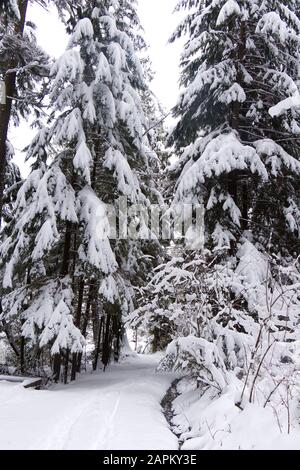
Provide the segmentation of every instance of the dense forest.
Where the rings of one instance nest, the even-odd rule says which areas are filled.
[[[0,361],[0,374],[41,377],[48,388],[67,384],[92,371],[108,371],[135,354],[159,356],[157,372],[176,374],[164,401],[170,426],[182,443],[193,441],[192,448],[201,449],[210,437],[215,444],[225,434],[220,413],[254,417],[267,410],[276,420],[281,435],[299,433],[300,341],[300,12],[299,0],[179,0],[173,7],[185,14],[169,41],[185,39],[180,61],[180,95],[172,111],[173,125],[167,125],[167,113],[152,90],[153,68],[136,0],[1,0],[0,5],[0,339],[4,353]],[[35,5],[56,8],[69,39],[64,54],[55,61],[38,44],[35,25],[27,19],[28,9]],[[31,120],[36,135],[23,151],[31,171],[25,179],[21,175],[10,132],[24,120]],[[206,425],[213,415],[213,425]],[[222,429],[221,437],[214,435]]]

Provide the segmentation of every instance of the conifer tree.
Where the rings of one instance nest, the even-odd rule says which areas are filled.
[[[176,200],[191,201],[194,197],[205,204],[207,236],[211,247],[234,248],[245,230],[249,229],[266,250],[270,242],[276,251],[292,253],[299,238],[299,110],[295,109],[281,116],[270,116],[269,109],[284,100],[299,94],[299,44],[300,24],[294,0],[286,2],[275,0],[262,1],[230,0],[220,0],[212,2],[201,0],[179,2],[178,8],[189,8],[188,16],[178,28],[172,39],[186,33],[188,37],[182,56],[182,69],[181,82],[183,89],[174,115],[180,119],[170,139],[182,153],[179,164],[173,169],[179,179],[176,188]]]

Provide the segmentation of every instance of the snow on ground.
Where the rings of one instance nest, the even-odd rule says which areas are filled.
[[[126,450],[144,450],[165,449],[174,450],[178,448],[178,441],[169,429],[160,405],[161,400],[174,379],[174,375],[156,373],[155,370],[160,357],[156,355],[150,356],[134,356],[120,364],[111,366],[105,373],[82,374],[77,381],[66,386],[58,385],[48,390],[32,390],[7,382],[0,382],[0,449],[48,449],[59,450],[63,449]]]
[[[263,408],[257,404],[247,403],[242,411],[235,405],[239,389],[234,382],[223,390],[220,396],[213,388],[209,388],[203,395],[202,389],[197,389],[192,380],[183,379],[176,388],[180,394],[173,403],[174,413],[173,423],[175,432],[181,436],[182,450],[300,450],[299,393],[296,402],[290,404],[289,417],[287,415],[287,410],[281,405]],[[287,429],[290,421],[290,430]]]

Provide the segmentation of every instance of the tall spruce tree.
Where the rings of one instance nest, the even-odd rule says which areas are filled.
[[[195,199],[204,203],[206,210],[207,241],[211,247],[225,247],[234,249],[244,230],[250,229],[255,240],[260,242],[265,249],[270,245],[276,250],[286,254],[294,252],[299,239],[299,175],[300,169],[299,108],[279,116],[270,115],[269,109],[286,98],[299,94],[299,45],[300,23],[296,10],[297,2],[272,0],[261,1],[233,0],[218,0],[213,2],[201,0],[179,1],[178,8],[187,8],[190,12],[175,33],[172,40],[184,34],[188,36],[182,56],[181,96],[174,113],[179,121],[170,139],[182,153],[182,157],[174,169],[174,177],[179,177],[176,187],[176,200],[191,201]]]

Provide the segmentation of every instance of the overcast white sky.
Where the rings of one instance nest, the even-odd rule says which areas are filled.
[[[178,96],[179,62],[180,51],[182,50],[182,41],[179,41],[175,44],[168,44],[168,39],[176,27],[180,19],[180,14],[172,14],[178,0],[139,0],[139,13],[142,24],[145,30],[145,36],[150,48],[150,55],[156,75],[152,85],[153,90],[164,107],[168,110],[175,104]],[[33,21],[38,26],[37,33],[38,41],[42,48],[52,57],[59,57],[65,50],[67,43],[67,37],[64,30],[64,27],[59,20],[55,9],[51,9],[49,13],[40,7],[34,7],[30,6],[28,14],[28,19]],[[15,159],[21,168],[24,177],[28,171],[28,165],[23,165],[23,157],[20,150],[31,141],[34,133],[24,122],[20,128],[11,130],[11,139],[16,150],[16,155]]]

